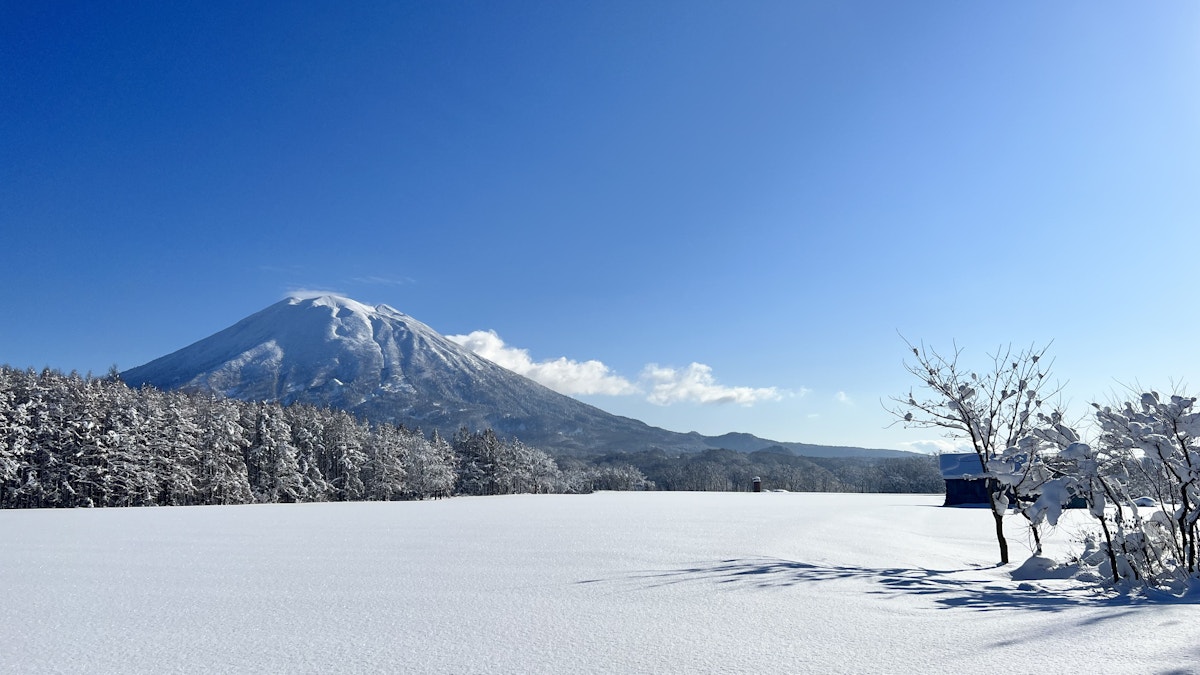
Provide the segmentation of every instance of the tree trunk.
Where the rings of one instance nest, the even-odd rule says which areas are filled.
[[[1118,583],[1121,579],[1118,570],[1118,565],[1110,531],[1108,525],[1107,521],[1101,518],[1100,522],[1105,539],[1107,555],[1111,566],[1113,582]]]
[[[1003,514],[997,514],[993,508],[993,515],[995,523],[995,527],[1000,553],[1000,564],[1009,564],[1009,556],[1007,543],[1003,529]]]
[[[1004,532],[1003,523],[1004,513],[998,509],[998,502],[997,497],[1003,493],[999,490],[1003,489],[996,480],[988,478],[987,481],[989,503],[995,524],[995,530],[1000,553],[1000,564],[1009,564],[1009,556],[1007,542]]]

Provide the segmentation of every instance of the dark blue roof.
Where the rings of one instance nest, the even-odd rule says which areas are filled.
[[[952,454],[942,453],[939,459],[939,465],[943,479],[976,479],[984,477],[978,456],[974,453],[956,453]]]

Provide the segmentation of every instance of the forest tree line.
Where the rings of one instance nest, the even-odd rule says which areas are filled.
[[[821,461],[765,452],[746,454],[714,450],[694,457],[669,458],[659,452],[609,456],[593,461],[554,458],[517,440],[499,438],[494,432],[461,430],[449,439],[399,425],[368,423],[344,411],[299,404],[285,407],[273,402],[245,402],[205,393],[131,389],[113,374],[101,378],[0,366],[0,508],[178,505],[422,499],[461,495],[588,492],[596,490],[749,490],[748,473],[762,475],[768,488],[838,491],[880,491],[887,485],[918,485],[896,479],[911,468],[880,471],[865,464],[822,466]],[[925,484],[913,491],[937,491],[939,485]]]
[[[729,491],[752,491],[755,478],[760,480],[762,489],[811,492],[922,493],[941,493],[946,488],[935,457],[926,455],[888,458],[797,456],[787,449],[778,446],[747,453],[724,449],[712,449],[693,454],[672,456],[660,450],[607,455],[591,460],[595,466],[611,468],[631,464],[660,490]]]

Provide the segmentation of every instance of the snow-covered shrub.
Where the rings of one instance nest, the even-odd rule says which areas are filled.
[[[1193,409],[1197,398],[1177,395],[1165,398],[1152,391],[1141,395],[1139,399],[1112,406],[1096,406],[1096,417],[1101,433],[1099,444],[1104,451],[1121,459],[1121,473],[1110,472],[1107,483],[1123,488],[1113,494],[1115,513],[1139,514],[1127,487],[1133,486],[1150,491],[1162,509],[1147,519],[1136,518],[1139,525],[1134,538],[1125,540],[1128,545],[1137,547],[1138,555],[1133,559],[1143,563],[1143,576],[1186,578],[1196,576],[1200,565],[1197,559],[1200,512],[1200,413]]]
[[[1028,443],[1040,445],[1044,479],[1036,490],[1037,496],[1023,511],[1034,522],[1056,523],[1062,509],[1073,499],[1083,499],[1090,515],[1096,520],[1100,531],[1091,540],[1082,561],[1096,565],[1101,573],[1116,582],[1126,580],[1158,585],[1173,585],[1197,576],[1197,521],[1200,517],[1200,414],[1194,411],[1195,398],[1175,395],[1165,399],[1156,392],[1145,393],[1136,400],[1109,406],[1093,404],[1099,437],[1094,444],[1082,443],[1074,430],[1062,424],[1060,415],[1045,419],[1034,431]],[[1147,504],[1162,504],[1164,509],[1146,511]]]

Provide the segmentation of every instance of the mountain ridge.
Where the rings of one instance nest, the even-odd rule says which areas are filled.
[[[743,433],[705,436],[695,432],[674,432],[614,414],[557,392],[502,367],[454,343],[420,321],[387,305],[372,306],[341,296],[289,297],[179,350],[123,372],[121,377],[132,386],[150,385],[162,389],[191,389],[212,391],[231,398],[317,404],[344,409],[369,420],[403,424],[449,435],[462,426],[475,430],[487,428],[556,454],[584,455],[652,449],[681,453],[722,447],[747,452],[778,445],[809,456],[912,456],[904,451],[778,442]]]

